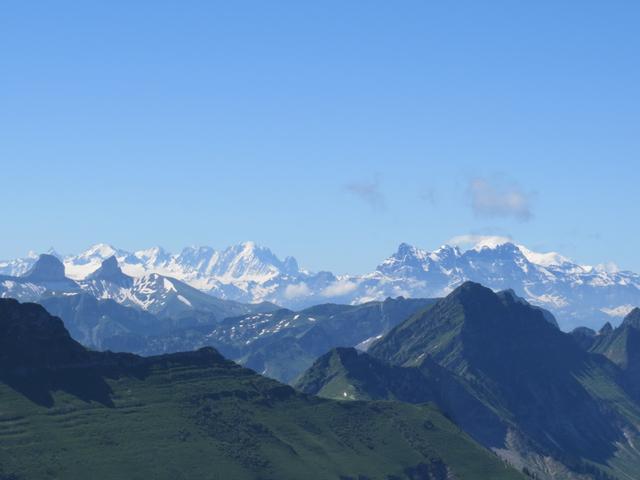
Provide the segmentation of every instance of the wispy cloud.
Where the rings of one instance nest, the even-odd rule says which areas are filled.
[[[513,241],[511,236],[495,235],[466,234],[453,237],[447,241],[447,244],[464,248],[479,247],[485,246],[492,247]]]
[[[379,180],[376,176],[372,182],[351,182],[345,186],[346,191],[361,199],[366,203],[374,210],[382,210],[386,208],[386,199],[384,194],[381,189]]]
[[[306,283],[302,282],[300,283],[287,285],[286,290],[285,288],[284,296],[289,299],[295,299],[295,298],[307,296],[311,294],[311,290]]]
[[[472,209],[477,216],[488,217],[493,217],[514,218],[521,221],[528,221],[533,217],[532,208],[532,202],[533,194],[525,191],[515,184],[506,184],[500,181],[489,181],[487,178],[477,177],[470,181],[468,188]]]
[[[346,295],[352,292],[357,289],[358,285],[354,282],[346,280],[337,280],[331,284],[326,287],[321,293],[324,297],[334,297]]]

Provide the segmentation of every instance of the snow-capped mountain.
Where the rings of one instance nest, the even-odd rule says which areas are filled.
[[[25,274],[18,276],[0,275],[0,297],[9,297],[24,301],[36,301],[56,297],[70,297],[88,293],[98,300],[113,300],[124,306],[148,312],[159,317],[173,319],[177,321],[187,318],[191,321],[210,323],[229,317],[272,310],[278,307],[267,303],[252,305],[218,298],[207,294],[179,280],[156,273],[148,273],[135,277],[126,275],[119,266],[116,257],[112,256],[102,261],[99,267],[83,279],[73,280],[65,275],[66,266],[54,255],[42,254]],[[110,253],[110,249],[102,249],[103,254]]]
[[[149,305],[144,293],[130,297],[132,287],[138,292],[160,291],[179,302],[179,293],[172,294],[164,279],[169,278],[170,283],[192,288],[218,298],[249,303],[267,301],[298,310],[319,303],[333,302],[354,304],[391,297],[437,297],[445,295],[467,280],[479,282],[495,290],[513,289],[518,295],[530,302],[550,310],[565,330],[581,324],[598,329],[607,319],[616,323],[636,305],[640,305],[640,276],[635,273],[608,268],[580,265],[555,252],[539,253],[503,239],[482,239],[479,243],[464,251],[457,246],[444,245],[431,252],[404,243],[369,274],[337,276],[329,272],[312,273],[299,268],[295,258],[289,257],[282,260],[266,248],[247,242],[221,250],[205,247],[189,247],[174,255],[158,247],[132,252],[121,250],[105,244],[96,245],[79,254],[62,257],[67,276],[101,298],[111,298],[140,305]],[[0,262],[0,274],[20,276],[33,267],[36,259],[31,255],[22,259]],[[133,286],[118,285],[118,281],[107,281],[99,270],[103,261],[115,257],[107,266],[112,274]]]
[[[495,290],[513,289],[517,294],[533,304],[549,309],[558,319],[562,328],[567,329],[580,325],[600,326],[608,320],[618,322],[635,305],[640,304],[640,275],[626,271],[613,271],[598,267],[579,265],[556,253],[537,253],[523,246],[508,242],[500,242],[493,244],[480,244],[463,252],[458,248],[445,245],[434,251],[430,252],[404,244],[399,247],[398,251],[378,266],[375,272],[364,277],[371,284],[377,285],[374,289],[377,293],[404,290],[408,296],[424,295],[431,296],[443,296],[467,280],[478,282]]]

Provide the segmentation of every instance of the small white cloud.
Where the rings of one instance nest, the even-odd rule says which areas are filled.
[[[485,247],[494,248],[497,246],[507,243],[512,242],[512,238],[508,236],[496,236],[486,235],[469,234],[463,235],[456,236],[448,240],[447,244],[464,248],[480,248]]]
[[[321,295],[325,297],[336,297],[346,295],[356,290],[357,288],[357,283],[346,280],[337,280],[322,290]]]
[[[615,273],[620,272],[620,268],[619,267],[616,263],[612,262],[606,262],[608,263],[603,263],[596,265],[595,269],[600,271],[602,272],[611,273]]]
[[[634,305],[621,305],[616,307],[610,308],[602,308],[601,311],[606,314],[612,317],[617,317],[622,318],[626,316],[634,309]]]
[[[490,217],[510,217],[515,218],[521,221],[527,221],[531,219],[533,215],[531,209],[532,194],[523,191],[517,186],[513,184],[505,185],[498,183],[492,183],[486,179],[478,177],[471,180],[468,187],[468,192],[470,196],[472,209],[477,216]]]
[[[305,282],[300,282],[302,283],[287,285],[284,294],[285,298],[292,299],[304,296],[307,296],[311,294],[311,291]]]

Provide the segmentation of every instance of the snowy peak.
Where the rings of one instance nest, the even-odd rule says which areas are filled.
[[[462,254],[460,250],[457,246],[442,245],[441,247],[434,251],[429,254],[429,258],[433,261],[444,261],[457,258],[461,256]]]
[[[580,267],[573,264],[566,258],[554,252],[544,253],[538,253],[504,239],[498,240],[503,237],[491,237],[492,241],[479,241],[463,253],[458,246],[444,245],[431,252],[403,243],[398,248],[396,252],[377,267],[377,271],[389,275],[404,275],[408,272],[424,272],[433,271],[437,266],[441,270],[449,271],[461,265],[473,266],[473,261],[511,263],[522,266],[529,263],[543,267],[556,266],[567,266]]]
[[[494,272],[500,269],[507,269],[510,275],[519,274],[521,271],[526,273],[529,267],[529,262],[520,249],[515,244],[507,242],[493,247],[485,246],[479,249],[471,249],[464,253],[462,257],[467,267],[472,269],[490,271]]]
[[[530,250],[522,245],[518,245],[517,247],[526,258],[531,263],[545,267],[560,266],[572,263],[571,260],[555,252],[538,253]]]
[[[288,257],[283,261],[276,257],[271,250],[257,245],[253,242],[245,242],[238,245],[227,248],[216,257],[216,262],[209,271],[223,280],[239,280],[259,282],[268,280],[280,274],[298,274],[298,265],[294,258]]]
[[[156,246],[145,250],[136,251],[133,255],[147,265],[157,267],[166,265],[172,258],[172,255],[167,252],[160,246]]]
[[[84,261],[84,262],[88,263],[94,259],[98,259],[103,260],[110,257],[115,256],[118,252],[115,248],[110,245],[104,243],[100,243],[92,246],[82,253],[76,257],[77,261],[80,262]]]
[[[64,257],[64,263],[66,270],[68,276],[76,280],[84,279],[101,267],[103,261],[111,257],[116,257],[120,262],[133,257],[127,252],[116,248],[106,243],[98,243],[90,247],[86,250],[76,255],[72,255]]]
[[[507,256],[511,255],[516,256],[523,256],[522,251],[518,247],[518,246],[510,242],[506,242],[498,244],[492,246],[486,245],[480,246],[476,246],[468,251],[471,253],[473,252],[478,253],[483,253],[488,255],[499,256]]]
[[[405,243],[401,243],[396,252],[379,265],[376,270],[386,275],[419,275],[428,268],[428,252]]]
[[[610,319],[617,325],[635,306],[640,305],[640,275],[615,268],[599,268],[580,265],[555,252],[535,252],[504,237],[483,237],[467,235],[458,237],[432,251],[403,243],[370,274],[336,276],[329,272],[310,272],[301,270],[293,257],[279,258],[272,251],[253,242],[246,242],[219,250],[207,246],[189,247],[175,255],[157,246],[131,253],[106,244],[94,245],[82,253],[65,257],[63,267],[50,254],[36,269],[34,256],[0,263],[0,275],[18,276],[32,268],[33,278],[64,278],[65,273],[100,298],[115,298],[138,303],[147,304],[146,295],[153,300],[163,290],[173,301],[183,301],[153,275],[175,279],[205,294],[227,300],[250,303],[267,301],[289,308],[299,309],[326,302],[353,304],[398,297],[429,298],[445,296],[466,281],[478,282],[496,291],[512,289],[518,297],[552,312],[565,330],[583,324],[595,328]],[[22,289],[24,298],[35,299],[42,284],[0,280],[0,296],[18,296],[17,289]],[[135,290],[135,294],[121,291],[131,288]]]
[[[22,276],[30,270],[39,257],[37,253],[33,251],[29,251],[26,257],[3,261],[0,261],[0,275],[15,276]]]
[[[203,274],[208,272],[213,258],[217,253],[213,248],[205,246],[191,246],[183,249],[181,253],[175,257],[175,262],[176,264],[188,266],[192,269]]]

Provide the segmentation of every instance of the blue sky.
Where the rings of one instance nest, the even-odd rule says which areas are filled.
[[[303,267],[355,273],[370,270],[403,241],[431,249],[461,234],[505,234],[534,249],[556,250],[586,264],[613,261],[624,268],[640,271],[638,209],[640,197],[640,3],[632,1],[446,2],[411,1],[235,2],[124,2],[3,2],[0,7],[0,198],[3,214],[0,259],[23,255],[30,249],[74,252],[100,241],[131,250],[158,244],[172,251],[193,243],[220,247],[250,239],[273,249],[278,255],[295,255]]]

